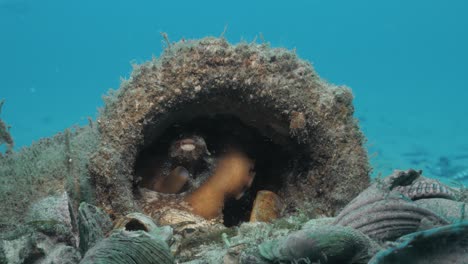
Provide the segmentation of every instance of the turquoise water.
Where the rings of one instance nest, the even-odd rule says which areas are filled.
[[[167,32],[171,40],[199,38],[209,35],[219,36],[227,25],[225,37],[231,42],[251,41],[261,33],[272,46],[296,49],[299,56],[312,62],[318,73],[329,82],[350,86],[355,94],[356,115],[368,139],[367,143],[375,175],[388,173],[395,168],[405,169],[411,167],[424,170],[430,176],[450,176],[468,169],[468,65],[468,2],[460,0],[446,1],[405,1],[401,0],[387,1],[223,1],[104,1],[0,0],[0,98],[7,99],[1,117],[10,125],[17,149],[28,145],[42,137],[47,137],[74,124],[87,124],[87,117],[96,117],[97,108],[102,105],[101,95],[111,88],[118,88],[121,77],[129,76],[132,61],[140,63],[160,54],[162,47],[160,32]]]

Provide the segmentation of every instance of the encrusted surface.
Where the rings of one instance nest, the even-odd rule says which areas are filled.
[[[142,202],[134,196],[138,181],[135,177],[134,167],[138,154],[146,147],[154,143],[169,125],[203,116],[227,114],[234,116],[277,144],[286,148],[294,142],[302,146],[301,170],[292,171],[279,194],[293,207],[298,208],[303,201],[313,202],[318,212],[330,215],[343,206],[369,184],[367,155],[362,146],[363,137],[353,117],[352,94],[346,87],[338,87],[326,83],[319,78],[309,63],[298,59],[294,53],[281,49],[272,49],[265,44],[245,44],[231,45],[223,39],[206,38],[195,41],[181,42],[170,46],[160,58],[135,67],[130,79],[124,82],[118,91],[110,95],[99,120],[102,139],[98,150],[92,158],[90,168],[96,184],[98,203],[109,212],[119,215],[138,210]]]

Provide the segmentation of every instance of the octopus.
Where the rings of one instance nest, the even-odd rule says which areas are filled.
[[[231,148],[218,159],[214,172],[200,187],[188,195],[185,200],[189,205],[193,213],[209,220],[217,218],[221,216],[225,201],[230,198],[240,199],[246,190],[251,186],[255,176],[254,167],[254,162],[244,153],[237,149]]]
[[[189,185],[197,169],[204,163],[204,159],[210,155],[205,140],[199,136],[190,136],[174,141],[170,146],[167,155],[156,155],[148,157],[137,171],[137,175],[141,178],[141,187],[161,193],[174,194],[182,192],[187,185]]]

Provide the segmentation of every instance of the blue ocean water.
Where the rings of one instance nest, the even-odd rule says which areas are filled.
[[[218,37],[227,26],[225,37],[231,42],[251,41],[261,33],[272,46],[294,49],[301,58],[311,61],[319,74],[330,82],[350,86],[355,96],[355,113],[368,139],[367,143],[375,175],[388,173],[395,168],[405,169],[411,167],[423,170],[431,176],[448,176],[468,170],[468,48],[468,2],[461,0],[443,1],[439,0],[387,1],[358,0],[354,1],[321,0],[285,1],[148,1],[138,0],[132,1],[0,0],[0,98],[6,98],[1,117],[10,125],[17,149],[28,145],[42,137],[47,137],[74,124],[86,124],[88,117],[95,117],[98,107],[102,106],[101,96],[110,88],[118,88],[120,79],[129,75],[132,61],[139,63],[159,55],[163,48],[160,32],[167,32],[171,40],[199,38],[210,35]]]

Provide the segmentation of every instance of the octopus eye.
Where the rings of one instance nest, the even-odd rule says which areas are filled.
[[[195,149],[196,148],[194,144],[188,143],[182,143],[180,146],[181,149],[185,151],[191,151]]]

